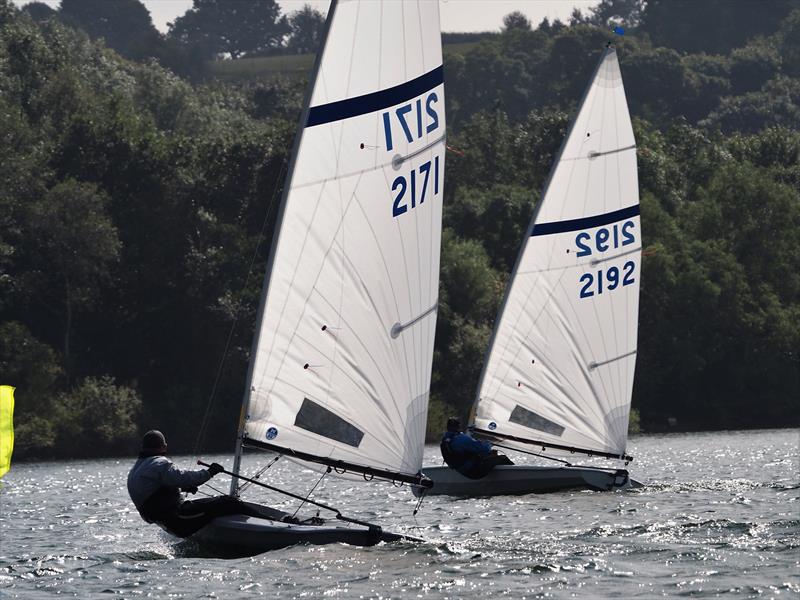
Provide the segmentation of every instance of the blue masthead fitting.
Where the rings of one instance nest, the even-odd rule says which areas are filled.
[[[625,31],[625,29],[624,28],[620,26],[616,26],[612,31],[616,34],[622,36],[624,35]]]

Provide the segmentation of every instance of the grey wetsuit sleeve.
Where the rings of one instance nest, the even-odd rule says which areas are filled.
[[[192,470],[182,470],[177,468],[171,461],[165,460],[159,467],[159,477],[160,481],[163,485],[175,487],[194,487],[204,483],[212,478],[208,470],[204,469]]]

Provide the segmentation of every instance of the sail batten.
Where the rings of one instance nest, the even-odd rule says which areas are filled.
[[[341,0],[332,7],[325,42],[298,135],[292,171],[288,180],[253,355],[242,437],[250,445],[280,449],[304,460],[354,466],[360,472],[390,473],[395,480],[417,480],[422,460],[436,317],[444,167],[445,114],[438,4],[411,0],[390,3],[365,0]]]
[[[518,442],[613,458],[626,457],[627,427],[635,365],[641,249],[640,214],[635,150],[636,146],[615,50],[611,47],[603,53],[558,155],[523,242],[496,324],[481,377],[473,413],[474,430]]]

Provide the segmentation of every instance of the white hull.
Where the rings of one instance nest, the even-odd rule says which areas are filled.
[[[639,487],[643,484],[629,478],[627,470],[605,469],[567,466],[555,467],[517,465],[505,465],[497,467],[482,479],[470,479],[445,466],[423,467],[423,473],[433,481],[433,487],[426,491],[424,495],[445,495],[466,497],[547,493],[568,490],[584,489],[600,491],[611,491]],[[416,486],[411,488],[415,496],[419,497],[422,493],[422,489]]]

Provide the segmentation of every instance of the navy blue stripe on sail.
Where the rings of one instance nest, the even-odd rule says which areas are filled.
[[[636,216],[640,214],[640,207],[639,204],[604,214],[576,219],[546,223],[538,223],[534,225],[530,235],[535,236],[576,231],[598,227]]]
[[[368,94],[326,104],[315,106],[310,108],[306,126],[311,127],[378,111],[416,97],[443,83],[443,67],[439,66],[431,71],[405,83],[389,88]]]

